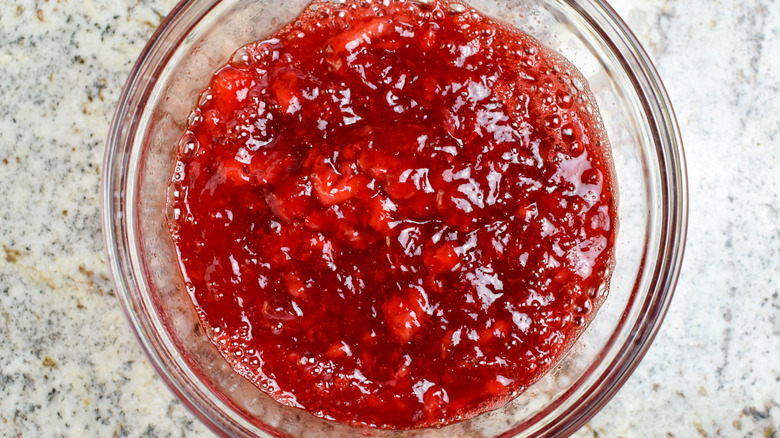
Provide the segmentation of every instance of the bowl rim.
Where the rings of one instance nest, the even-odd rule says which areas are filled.
[[[537,431],[538,436],[565,436],[579,429],[607,404],[625,383],[644,357],[657,334],[671,303],[684,257],[688,220],[688,188],[685,157],[680,130],[667,92],[656,69],[639,41],[615,10],[604,0],[551,0],[571,7],[597,31],[600,38],[619,59],[620,63],[631,75],[632,84],[639,97],[652,128],[652,138],[659,164],[661,201],[658,262],[653,266],[649,290],[655,290],[656,294],[649,294],[642,306],[638,320],[645,323],[633,326],[629,339],[625,341],[610,364],[573,408],[563,412],[562,416]],[[132,289],[130,282],[134,277],[127,255],[120,254],[118,248],[127,238],[123,206],[117,204],[125,198],[116,195],[117,184],[127,178],[113,171],[128,160],[129,153],[117,154],[123,131],[137,125],[142,112],[136,111],[131,123],[126,123],[131,105],[139,97],[133,94],[141,82],[156,80],[155,69],[165,65],[172,54],[198,22],[194,21],[179,39],[167,40],[175,27],[182,26],[182,17],[197,7],[200,20],[219,4],[222,0],[180,0],[162,21],[136,60],[123,87],[112,118],[104,156],[101,187],[101,215],[106,258],[115,290],[126,291]],[[227,426],[215,421],[207,408],[196,402],[166,364],[153,333],[147,333],[141,321],[132,298],[126,293],[116,293],[120,305],[144,353],[166,386],[205,425],[220,436],[231,436]],[[150,64],[152,57],[172,47],[171,52],[157,65]],[[264,431],[272,436],[285,436],[264,426]],[[505,438],[515,436],[516,431],[509,431],[499,436]],[[145,103],[149,96],[144,95],[139,98]]]
[[[671,101],[658,73],[649,56],[635,35],[615,10],[605,0],[559,0],[570,5],[583,17],[590,21],[599,33],[602,41],[609,45],[613,53],[620,56],[621,63],[633,75],[642,74],[641,81],[634,77],[634,87],[640,95],[642,103],[652,125],[666,129],[652,129],[659,164],[662,200],[660,213],[661,223],[658,260],[651,274],[651,285],[649,290],[657,290],[656,294],[648,295],[640,311],[642,324],[634,326],[630,337],[633,341],[625,341],[611,364],[574,409],[565,412],[564,420],[544,429],[542,436],[566,436],[581,428],[612,399],[632,374],[646,354],[658,333],[670,306],[680,273],[685,251],[688,221],[688,189],[686,161],[681,134]],[[618,40],[606,34],[604,25],[611,25],[614,36],[622,36]],[[600,9],[602,16],[596,18],[589,9],[595,12]],[[623,44],[625,51],[616,46],[616,40]],[[500,437],[507,438],[513,436],[511,431]],[[634,350],[633,354],[624,354],[629,350]]]
[[[118,179],[124,179],[124,175],[118,175],[112,172],[119,162],[123,163],[128,161],[128,153],[118,157],[116,151],[124,129],[128,129],[123,123],[126,110],[135,97],[132,92],[142,80],[149,67],[148,61],[157,51],[164,50],[164,46],[179,46],[185,37],[185,35],[173,42],[166,41],[166,37],[172,33],[171,29],[179,23],[183,14],[200,0],[180,0],[162,20],[140,53],[129,73],[115,108],[107,138],[101,184],[101,216],[106,258],[110,268],[110,276],[116,292],[130,290],[128,275],[133,278],[133,272],[127,256],[119,253],[115,248],[127,239],[126,228],[115,225],[124,220],[116,215],[113,208],[117,200],[123,200],[122,196],[115,196],[114,192]],[[220,436],[229,437],[228,430],[212,419],[204,407],[194,401],[180,382],[171,372],[155,345],[160,343],[152,339],[153,335],[145,331],[129,294],[115,293],[121,308],[144,354],[165,385],[187,408],[191,413],[209,429]],[[210,5],[202,12],[204,16],[222,0],[210,0]],[[133,125],[138,123],[141,115],[138,111],[134,116]]]

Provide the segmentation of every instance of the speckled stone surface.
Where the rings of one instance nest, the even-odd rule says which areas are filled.
[[[105,139],[114,105],[135,58],[165,14],[174,7],[174,0],[10,0],[0,7],[0,284],[0,437],[102,436],[202,437],[211,435],[164,386],[142,354],[113,294],[104,257],[100,225],[99,185]],[[576,437],[780,437],[780,110],[780,4],[772,0],[613,0],[613,6],[624,17],[654,59],[677,111],[688,156],[691,201],[688,246],[678,290],[664,325],[641,365],[612,401]]]

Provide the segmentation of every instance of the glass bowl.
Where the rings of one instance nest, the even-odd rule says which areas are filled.
[[[358,428],[319,419],[301,410],[281,406],[233,371],[204,334],[181,276],[167,225],[166,201],[179,139],[187,125],[187,118],[213,73],[242,45],[262,39],[300,13],[308,0],[185,0],[178,4],[160,26],[134,66],[117,106],[108,140],[103,179],[103,222],[108,259],[121,305],[151,363],[172,391],[211,429],[224,436],[250,437],[284,436],[463,437],[558,436],[572,433],[590,419],[618,390],[638,364],[658,330],[672,298],[684,250],[687,216],[687,191],[683,150],[672,108],[658,76],[639,43],[609,5],[600,0],[471,0],[471,6],[522,29],[569,59],[587,78],[598,104],[613,150],[619,195],[619,229],[614,272],[609,292],[595,319],[556,367],[513,401],[493,411],[444,428],[397,431]]]

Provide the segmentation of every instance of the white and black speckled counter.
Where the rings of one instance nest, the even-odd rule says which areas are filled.
[[[0,436],[46,437],[73,436],[210,436],[208,431],[167,390],[144,357],[114,297],[104,257],[100,225],[99,182],[105,139],[114,105],[133,62],[164,15],[174,6],[174,0],[12,0],[0,9],[0,287]],[[614,0],[613,5],[635,31],[658,66],[676,108],[688,156],[691,204],[687,253],[677,292],[663,327],[643,362],[617,396],[576,436],[581,437],[780,437],[780,98],[780,4],[772,0]]]

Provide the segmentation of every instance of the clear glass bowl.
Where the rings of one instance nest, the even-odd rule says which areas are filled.
[[[303,411],[279,405],[233,371],[205,336],[183,283],[167,226],[166,193],[172,174],[177,145],[190,112],[211,76],[240,46],[261,39],[298,15],[308,0],[186,0],[177,5],[155,33],[138,60],[123,91],[110,129],[103,178],[103,223],[108,256],[119,300],[142,346],[156,370],[175,394],[207,425],[222,436],[286,436],[461,437],[558,436],[572,433],[590,419],[617,391],[637,365],[656,334],[669,305],[677,279],[683,253],[687,218],[687,191],[683,150],[673,111],[660,80],[643,49],[614,11],[602,0],[471,0],[471,6],[524,30],[571,60],[588,80],[595,95],[612,145],[618,181],[620,226],[616,250],[616,263],[608,298],[586,331],[555,369],[506,406],[470,420],[439,429],[404,431],[367,430],[321,420]]]

